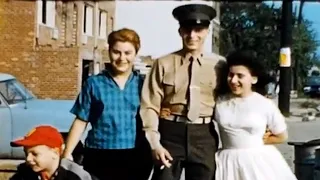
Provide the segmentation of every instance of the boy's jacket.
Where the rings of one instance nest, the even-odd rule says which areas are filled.
[[[97,178],[93,177],[87,172],[79,165],[67,159],[62,159],[60,165],[55,174],[51,179],[54,180],[97,180]],[[26,165],[26,163],[23,163],[18,166],[16,174],[15,174],[9,179],[12,180],[42,180],[41,175],[40,177],[39,173],[34,172],[31,168]]]

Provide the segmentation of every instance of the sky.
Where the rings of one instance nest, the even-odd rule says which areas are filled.
[[[314,29],[317,33],[317,40],[320,41],[320,6],[320,2],[306,2],[304,5],[303,12],[304,18],[307,19],[313,23],[313,27]],[[298,2],[294,2],[293,5],[293,11],[295,8],[295,6],[297,6],[297,10],[299,10],[299,7],[300,3]],[[275,5],[277,6],[281,6],[282,2],[276,1],[274,1]],[[317,54],[320,56],[320,45],[318,48]],[[271,1],[266,1],[267,4],[271,4],[273,2]]]
[[[118,29],[128,27],[135,30],[139,34],[141,43],[141,48],[139,51],[139,55],[144,56],[148,56],[149,54],[153,58],[157,58],[164,55],[178,50],[182,48],[181,38],[178,32],[179,27],[179,23],[173,18],[172,14],[172,10],[176,7],[185,4],[196,3],[207,4],[211,6],[213,5],[213,2],[199,1],[116,1],[116,7],[115,18],[116,20],[113,28]],[[204,46],[204,52],[212,52],[212,38],[206,38]],[[208,37],[212,37],[212,31],[210,31]]]

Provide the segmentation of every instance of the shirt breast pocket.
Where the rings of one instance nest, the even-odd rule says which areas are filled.
[[[165,75],[163,79],[163,83],[162,81],[163,86],[164,94],[168,95],[176,93],[175,92],[175,78],[174,73],[170,73],[166,75]]]
[[[210,97],[212,96],[214,92],[215,84],[212,79],[201,79],[200,82],[201,93],[207,96],[211,96]]]

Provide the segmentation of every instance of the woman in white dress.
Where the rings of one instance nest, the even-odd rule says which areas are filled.
[[[216,153],[216,159],[217,166],[216,175],[216,180],[296,180],[295,176],[281,154],[272,144],[283,143],[287,138],[287,133],[285,119],[275,104],[269,99],[258,93],[258,89],[263,89],[267,83],[265,74],[263,72],[263,68],[250,51],[238,51],[227,57],[228,71],[228,84],[231,91],[229,94],[219,97],[217,101],[215,112],[215,119],[218,123],[222,145],[222,149]],[[272,132],[269,136],[263,136],[267,128]]]

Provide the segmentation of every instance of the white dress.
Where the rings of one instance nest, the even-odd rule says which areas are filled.
[[[215,119],[218,123],[222,145],[222,149],[216,153],[216,161],[217,165],[216,176],[216,180],[298,180],[295,176],[279,151],[272,145],[264,145],[263,140],[263,136],[267,126],[275,135],[285,131],[287,127],[284,118],[276,105],[272,101],[257,93],[254,93],[249,96],[244,98],[235,98],[230,95],[219,98],[216,105]]]

